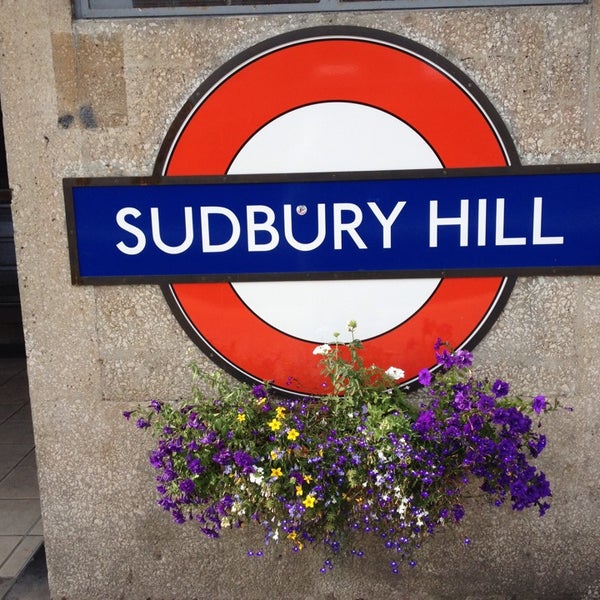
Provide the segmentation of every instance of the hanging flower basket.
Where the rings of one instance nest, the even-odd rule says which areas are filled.
[[[527,401],[511,394],[508,382],[476,378],[472,370],[473,355],[464,349],[454,352],[438,339],[434,349],[439,367],[432,372],[424,368],[419,374],[421,403],[410,400],[399,384],[405,375],[398,367],[382,368],[364,365],[354,322],[347,324],[353,340],[345,345],[337,341],[315,348],[331,392],[322,397],[288,398],[275,394],[267,384],[253,386],[232,382],[220,372],[204,373],[193,365],[195,383],[192,400],[179,405],[151,400],[149,407],[123,413],[141,429],[150,429],[158,442],[149,459],[156,472],[158,503],[178,523],[195,522],[202,534],[216,539],[225,527],[240,527],[252,521],[264,529],[266,544],[283,543],[296,553],[311,545],[324,544],[329,553],[321,571],[332,569],[331,555],[347,552],[362,555],[353,544],[362,535],[376,536],[390,553],[390,569],[396,574],[401,564],[416,565],[416,551],[424,539],[439,528],[458,524],[465,514],[464,496],[477,484],[483,498],[493,506],[509,505],[516,511],[535,507],[541,516],[548,510],[551,491],[546,476],[531,463],[543,450],[547,442],[539,427],[542,415],[559,407],[540,396]]]

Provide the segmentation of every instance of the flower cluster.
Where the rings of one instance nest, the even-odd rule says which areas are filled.
[[[364,534],[376,536],[391,553],[391,572],[397,572],[402,561],[414,567],[416,547],[439,527],[460,522],[465,512],[463,497],[476,486],[496,507],[508,502],[516,511],[536,506],[542,516],[549,507],[550,487],[543,473],[529,462],[543,451],[547,439],[538,429],[540,415],[558,407],[539,395],[529,402],[510,394],[509,384],[501,380],[479,380],[472,374],[472,354],[464,350],[453,351],[439,340],[434,347],[438,365],[434,372],[424,368],[418,375],[424,390],[422,403],[410,402],[399,384],[404,376],[402,369],[365,366],[361,357],[362,342],[354,338],[356,323],[350,322],[351,342],[345,345],[337,341],[317,347],[314,352],[322,364],[331,392],[323,397],[289,398],[277,396],[268,384],[252,386],[233,382],[218,372],[206,374],[193,367],[197,380],[193,400],[181,406],[153,401],[148,408],[125,413],[142,429],[151,428],[158,442],[149,459],[156,472],[158,503],[178,523],[195,521],[204,535],[217,538],[223,528],[254,522],[263,528],[266,543],[285,542],[296,552],[320,542],[334,555],[350,544],[353,553],[362,554],[353,544]],[[326,559],[321,571],[332,569],[331,559]]]

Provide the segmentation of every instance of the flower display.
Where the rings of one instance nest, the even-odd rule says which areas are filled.
[[[543,472],[532,464],[548,442],[539,427],[542,415],[559,407],[540,395],[528,401],[512,394],[508,383],[500,379],[477,379],[472,371],[473,355],[465,350],[453,351],[439,339],[434,347],[437,369],[422,369],[417,376],[423,388],[415,401],[402,389],[403,370],[395,366],[385,369],[363,363],[361,341],[355,338],[356,323],[350,321],[351,342],[322,344],[313,351],[322,366],[329,393],[316,397],[283,397],[266,383],[253,386],[233,382],[221,372],[203,373],[194,365],[193,399],[180,404],[151,401],[149,407],[125,413],[141,429],[150,429],[157,441],[148,459],[155,472],[158,503],[178,523],[194,522],[205,536],[217,538],[223,529],[254,523],[263,528],[265,544],[287,544],[294,553],[318,544],[334,555],[344,552],[356,553],[362,535],[376,536],[390,554],[390,569],[397,574],[401,564],[416,565],[416,549],[438,528],[459,524],[465,513],[464,497],[475,489],[493,506],[509,505],[516,511],[534,507],[542,516],[548,509],[552,490]],[[321,567],[324,573],[334,566],[329,556]]]

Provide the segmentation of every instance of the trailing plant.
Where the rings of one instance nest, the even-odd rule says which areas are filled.
[[[232,381],[219,371],[207,373],[192,365],[194,384],[192,400],[179,404],[151,401],[148,407],[125,413],[141,429],[149,429],[157,439],[149,461],[155,470],[159,505],[178,523],[195,522],[202,534],[215,538],[227,527],[240,527],[253,521],[263,529],[265,544],[284,543],[296,553],[311,545],[323,544],[332,555],[345,551],[361,556],[360,535],[376,536],[390,553],[390,569],[396,574],[402,562],[414,567],[417,547],[439,528],[458,524],[465,514],[465,497],[477,486],[482,496],[495,506],[509,505],[516,511],[535,507],[542,516],[548,509],[552,490],[543,472],[531,463],[546,447],[546,438],[539,428],[542,415],[559,407],[542,396],[527,400],[512,394],[508,383],[500,379],[477,378],[472,369],[473,355],[465,350],[454,351],[439,339],[434,348],[438,368],[421,370],[417,378],[422,385],[421,402],[411,401],[400,384],[405,375],[400,368],[365,365],[361,356],[362,344],[355,336],[356,322],[348,323],[352,341],[342,344],[336,334],[334,341],[314,348],[331,391],[326,396],[295,398],[279,396],[267,382],[253,386]],[[329,556],[321,567],[324,573],[334,565]],[[261,550],[249,554],[262,555]]]

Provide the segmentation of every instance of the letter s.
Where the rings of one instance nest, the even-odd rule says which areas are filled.
[[[116,244],[116,247],[123,253],[129,255],[136,255],[143,251],[146,245],[146,238],[144,232],[137,227],[126,221],[126,216],[133,216],[135,219],[142,215],[138,209],[131,207],[124,207],[117,212],[116,219],[117,225],[122,229],[133,235],[137,240],[136,246],[128,246],[122,241]]]

